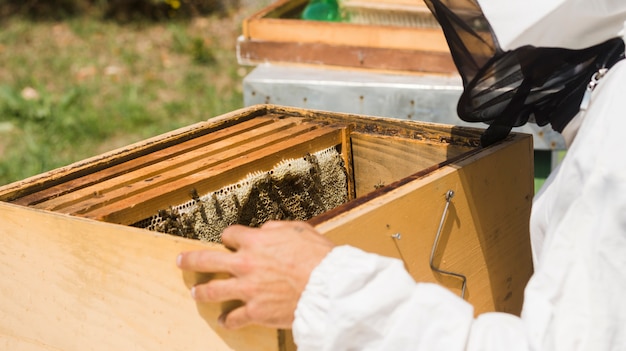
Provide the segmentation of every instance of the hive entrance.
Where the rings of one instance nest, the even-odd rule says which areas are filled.
[[[269,171],[252,173],[243,179],[201,196],[194,189],[190,195],[190,200],[182,204],[161,210],[151,218],[135,225],[151,230],[206,241],[221,242],[221,233],[228,225],[239,224],[256,227],[270,220],[307,220],[346,202],[348,198],[348,181],[343,159],[334,146],[327,149],[307,155],[301,158],[285,160],[278,164]]]

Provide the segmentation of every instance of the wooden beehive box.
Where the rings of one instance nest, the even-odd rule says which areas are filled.
[[[243,32],[238,41],[237,46],[238,59],[241,64],[253,65],[268,62],[274,63],[307,64],[409,72],[430,72],[452,74],[457,73],[442,31],[436,24],[423,3],[398,0],[378,2],[361,0],[345,2],[346,9],[360,9],[360,18],[381,17],[387,19],[364,23],[363,19],[352,22],[329,22],[301,20],[300,15],[307,4],[308,0],[279,0],[243,20]],[[367,8],[373,10],[368,13],[364,13]]]
[[[350,244],[368,251],[402,259],[410,273],[419,281],[437,282],[460,295],[463,282],[457,277],[432,271],[429,260],[437,232],[441,234],[432,265],[467,277],[466,299],[474,305],[477,314],[488,311],[520,312],[524,287],[532,272],[528,232],[528,220],[533,192],[531,135],[513,134],[504,141],[484,149],[477,146],[481,130],[458,127],[264,105],[259,105],[233,112],[0,188],[0,297],[0,344],[6,350],[208,350],[295,350],[289,331],[252,327],[227,332],[215,324],[221,308],[218,304],[195,304],[189,296],[189,286],[211,277],[182,273],[174,264],[178,252],[195,249],[224,250],[221,245],[151,231],[129,225],[167,206],[187,201],[192,189],[204,194],[253,172],[269,170],[282,160],[298,158],[327,147],[339,150],[345,162],[351,200],[308,220],[322,233],[338,244]],[[453,190],[454,196],[447,203],[446,194]]]

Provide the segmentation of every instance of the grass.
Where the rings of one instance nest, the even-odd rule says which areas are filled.
[[[19,180],[202,120],[216,116],[243,106],[242,79],[251,68],[239,66],[236,61],[235,47],[242,20],[251,10],[242,10],[227,17],[208,17],[162,23],[137,23],[123,24],[86,17],[77,17],[58,22],[50,21],[32,21],[20,18],[12,18],[0,24],[0,185]]]

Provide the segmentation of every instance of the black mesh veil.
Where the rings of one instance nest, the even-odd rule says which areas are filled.
[[[457,107],[458,117],[469,122],[482,122],[490,124],[481,139],[482,146],[487,146],[505,138],[512,128],[531,122],[543,126],[549,123],[559,133],[579,110],[587,86],[592,76],[601,68],[608,68],[624,57],[624,41],[620,38],[614,38],[595,46],[580,50],[526,46],[510,51],[503,51],[499,46],[495,35],[476,0],[424,0],[442,27],[454,61],[463,81],[464,90]]]

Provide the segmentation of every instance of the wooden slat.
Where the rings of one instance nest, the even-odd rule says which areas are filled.
[[[319,42],[312,43],[306,42],[287,42],[240,38],[237,43],[237,57],[240,64],[247,65],[255,65],[268,62],[275,63],[283,63],[351,67],[365,69],[417,72],[456,74],[457,70],[449,52],[426,51],[410,49],[396,49],[349,45],[335,45]]]
[[[362,202],[355,206],[348,203],[311,220],[318,230],[326,235],[337,244],[350,244],[371,252],[401,259],[416,281],[439,283],[460,295],[462,285],[460,279],[433,272],[429,265],[430,253],[445,205],[445,194],[449,189],[455,192],[444,225],[434,264],[442,269],[466,275],[468,279],[466,298],[475,308],[475,314],[496,311],[520,314],[524,288],[533,271],[530,247],[528,221],[533,193],[532,158],[532,138],[527,135],[517,135],[502,143],[495,145],[480,152],[384,192],[371,201]],[[396,232],[402,236],[399,240],[392,237]]]
[[[317,126],[313,125],[300,125],[296,119],[284,119],[252,130],[248,130],[228,139],[222,139],[204,146],[159,162],[92,185],[38,204],[34,207],[43,209],[59,211],[66,213],[78,213],[89,209],[93,206],[103,205],[120,197],[127,196],[147,188],[153,188],[163,184],[225,161],[244,155],[248,152],[262,147],[267,143],[282,137],[287,138],[291,132],[294,136]]]
[[[238,134],[258,128],[276,121],[274,119],[266,117],[260,117],[251,120],[242,122],[233,126],[159,150],[149,154],[135,158],[123,163],[83,176],[17,199],[11,202],[17,204],[27,206],[32,206],[37,204],[92,185],[117,177],[147,166],[175,157],[184,153],[192,151],[209,144],[214,143]],[[94,188],[91,192],[98,191]]]
[[[26,179],[9,184],[0,186],[0,201],[11,201],[48,188],[101,170],[182,142],[264,115],[271,114],[266,105],[256,105],[237,110],[212,118],[207,121],[200,122],[187,126],[110,151],[103,154],[88,158],[57,169],[30,177]]]
[[[344,4],[370,6],[374,7],[377,6],[388,6],[392,7],[399,6],[406,6],[406,7],[418,9],[422,11],[429,12],[428,8],[424,2],[420,0],[344,0]]]
[[[242,350],[276,351],[283,350],[282,339],[276,329],[253,326],[234,331],[225,330],[217,325],[217,318],[221,312],[220,304],[196,304],[189,295],[189,287],[200,281],[206,281],[207,277],[181,273],[174,263],[178,252],[190,250],[225,250],[221,246],[150,232],[144,230],[94,221],[0,202],[1,225],[0,246],[0,293],[0,344],[3,350],[70,351],[87,350],[100,351],[123,350],[210,350],[219,351]]]
[[[185,177],[168,182],[159,187],[151,187],[135,195],[120,197],[113,202],[109,202],[106,206],[90,207],[88,211],[81,211],[80,215],[86,217],[113,223],[131,224],[147,218],[157,213],[159,209],[164,209],[190,200],[189,193],[194,189],[201,194],[216,190],[226,185],[236,182],[252,172],[267,171],[282,160],[301,157],[307,154],[341,144],[342,140],[342,129],[324,127],[268,145],[264,148],[249,152],[246,156],[231,162],[223,162],[213,167],[207,168]]]
[[[421,170],[442,163],[474,149],[470,147],[458,146],[442,143],[435,143],[396,137],[357,133],[352,133],[352,144],[354,168],[354,177],[359,180],[356,184],[356,193],[358,197],[370,192],[381,186],[390,184]]]
[[[342,148],[341,152],[347,177],[348,195],[348,200],[356,199],[356,189],[354,173],[354,166],[352,145],[352,141],[351,137],[353,134],[351,126],[347,126],[343,131],[342,136],[342,143],[341,141]]]
[[[359,23],[373,25],[388,25],[423,28],[427,27],[436,28],[440,28],[439,24],[425,3],[420,1],[407,1],[403,2],[395,1],[377,1],[373,0],[369,1],[359,0],[343,0],[341,6],[343,11],[346,15],[348,23]]]
[[[365,25],[329,22],[273,19],[250,20],[248,27],[251,34],[245,38],[275,42],[312,43],[324,43],[328,45],[396,49],[448,53],[449,49],[442,31],[437,28],[415,28],[409,27]]]
[[[219,142],[208,150],[199,149],[190,154],[181,155],[182,160],[174,159],[152,166],[141,169],[128,175],[124,180],[115,179],[96,185],[103,190],[93,191],[92,187],[83,189],[75,193],[68,194],[66,197],[82,196],[76,200],[69,199],[55,199],[37,206],[56,205],[51,210],[59,211],[64,213],[77,214],[84,213],[97,208],[105,206],[110,203],[153,189],[158,189],[179,179],[186,177],[193,177],[203,170],[216,167],[224,163],[240,158],[245,158],[249,153],[263,148],[268,145],[295,137],[312,129],[313,125],[296,125],[282,124],[283,128],[288,126],[292,128],[286,129],[273,128],[269,130],[251,132],[254,134],[259,133],[256,138],[249,139],[242,134],[238,142],[228,141]],[[187,193],[186,200],[191,199]]]
[[[449,52],[445,38],[441,29],[364,25],[335,22],[311,21],[293,19],[275,18],[281,16],[281,8],[285,6],[285,12],[292,10],[294,6],[306,4],[306,0],[280,0],[275,3],[244,20],[243,31],[244,38],[269,41],[303,43],[325,43],[331,45],[359,46],[377,48],[403,49],[439,52]]]
[[[348,113],[340,113],[314,110],[300,109],[299,112],[300,117],[313,120],[319,123],[329,123],[346,124],[351,125],[355,132],[371,134],[376,134],[382,136],[393,136],[436,143],[440,143],[461,146],[467,146],[476,149],[480,147],[480,136],[484,133],[484,128],[469,127],[409,120],[387,117],[368,116]],[[289,107],[273,105],[267,105],[274,113],[280,113],[289,114],[293,113],[294,109]]]

